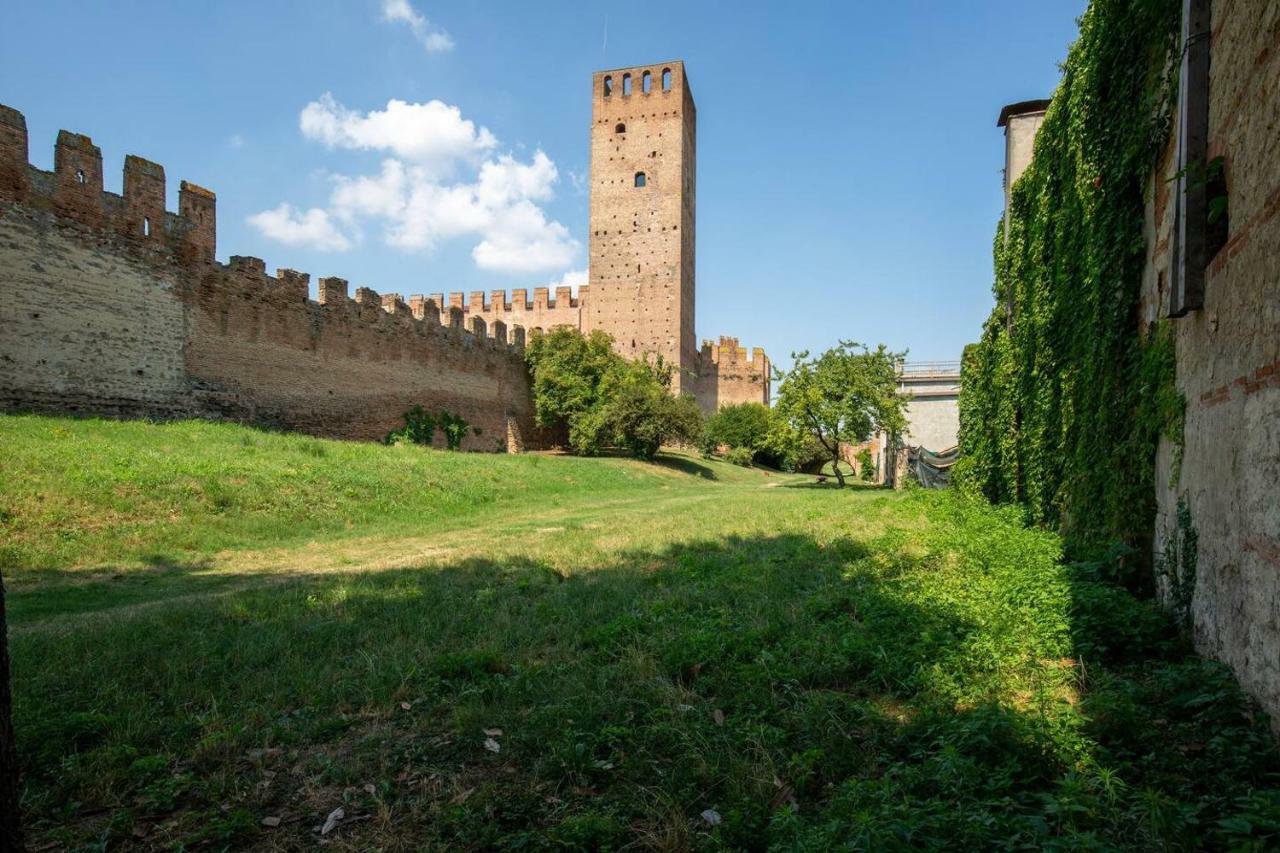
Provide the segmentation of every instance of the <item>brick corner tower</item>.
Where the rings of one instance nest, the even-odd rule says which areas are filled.
[[[659,354],[676,367],[675,390],[695,391],[698,360],[694,329],[695,281],[695,187],[696,111],[682,62],[673,62],[595,72],[594,76],[590,165],[589,264],[590,293],[588,328],[605,330],[614,338],[616,351],[630,359]]]

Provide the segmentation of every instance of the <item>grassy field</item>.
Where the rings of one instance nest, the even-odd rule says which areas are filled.
[[[344,812],[324,838],[332,849],[790,849],[960,847],[1270,850],[1280,843],[1280,763],[1265,720],[1243,701],[1225,669],[1191,655],[1156,608],[1096,579],[1098,567],[1061,565],[1056,537],[1024,528],[1012,514],[945,495],[818,487],[809,479],[673,455],[651,465],[617,459],[487,456],[337,443],[210,424],[157,425],[0,417],[0,503],[18,734],[27,786],[25,800],[36,849],[313,849],[328,815]]]

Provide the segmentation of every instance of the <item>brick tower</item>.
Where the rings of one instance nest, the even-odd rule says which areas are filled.
[[[678,368],[676,390],[694,391],[698,360],[694,330],[695,160],[696,112],[682,62],[674,62],[597,72],[593,76],[590,188],[590,297],[585,327],[604,330],[614,337],[616,351],[630,359],[658,353]]]

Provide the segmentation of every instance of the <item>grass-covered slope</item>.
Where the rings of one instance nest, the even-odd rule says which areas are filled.
[[[553,511],[587,493],[602,501],[643,490],[687,486],[691,478],[672,474],[690,468],[708,478],[736,482],[761,476],[726,464],[668,455],[665,467],[615,460],[460,454],[413,447],[388,448],[364,443],[332,441],[198,421],[156,424],[9,415],[0,420],[0,518],[5,536],[0,545],[0,564],[21,577],[23,570],[72,567],[103,568],[180,564],[228,548],[242,549],[377,533],[431,533],[457,523],[478,524],[482,513]]]
[[[12,599],[16,718],[35,847],[313,849],[325,817],[341,806],[346,817],[325,837],[332,849],[846,848],[1267,849],[1280,841],[1280,766],[1264,719],[1254,716],[1223,668],[1191,656],[1155,608],[1093,578],[1090,566],[1064,567],[1055,535],[1022,527],[1014,514],[945,495],[817,488],[805,480],[678,457],[659,467],[614,460],[488,457],[324,443],[325,457],[300,449],[308,441],[228,428],[3,419],[23,430],[93,435],[89,470],[148,471],[163,492],[168,473],[198,464],[160,450],[186,431],[206,438],[201,464],[220,471],[228,450],[247,442],[272,461],[246,473],[261,501],[211,510],[193,491],[166,498],[197,530],[182,534],[187,559],[124,572],[25,571]],[[48,493],[64,506],[92,505],[121,486],[107,474],[84,490],[22,455],[60,453],[35,438],[4,440],[24,449],[15,462],[45,478],[18,507]],[[305,471],[309,499],[341,510],[258,528],[247,520],[291,507],[286,470]],[[412,484],[450,470],[462,496],[437,522]],[[56,555],[54,522],[25,531],[27,553]],[[382,509],[347,528],[342,512],[376,494]],[[145,541],[103,538],[118,556],[143,554]],[[75,563],[109,565],[81,549]]]

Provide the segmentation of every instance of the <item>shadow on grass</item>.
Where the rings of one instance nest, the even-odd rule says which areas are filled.
[[[673,846],[808,847],[1042,846],[1051,843],[1196,846],[1277,769],[1274,751],[1247,735],[1238,694],[1214,682],[1214,695],[1184,697],[1190,720],[1215,719],[1255,752],[1204,747],[1204,735],[1168,720],[1124,659],[1101,657],[1085,681],[1076,668],[1044,657],[1073,650],[1059,628],[1072,619],[1075,649],[1104,641],[1114,622],[1054,609],[1054,575],[1037,569],[1009,579],[976,569],[960,576],[944,553],[877,540],[783,535],[702,540],[659,549],[635,548],[579,573],[536,557],[462,560],[438,568],[298,577],[297,582],[163,608],[120,622],[87,623],[79,632],[14,637],[15,717],[28,780],[27,800],[37,843],[136,842],[137,820],[165,820],[163,843],[304,846],[336,804],[361,819],[336,836],[352,848],[422,846],[607,848],[643,838]],[[1133,661],[1147,674],[1183,660],[1171,646],[1144,646]],[[1153,771],[1137,726],[1159,732],[1166,759]],[[268,839],[257,818],[265,813],[286,818]],[[1193,776],[1180,768],[1198,742]],[[701,814],[710,808],[722,818],[713,828]]]
[[[717,480],[718,478],[715,472],[712,468],[689,457],[670,454],[661,453],[653,459],[653,464],[687,474],[710,480]]]
[[[847,480],[843,488],[832,477],[824,480],[813,479],[809,481],[783,484],[783,487],[793,489],[824,490],[847,491],[851,492],[880,491],[887,490],[883,485],[852,480]]]
[[[149,568],[118,571],[108,566],[65,573],[36,570],[24,576],[21,582],[13,585],[8,594],[8,622],[11,629],[23,630],[46,619],[90,614],[115,608],[162,602],[167,598],[210,594],[244,581],[244,576],[212,573],[213,559],[178,561],[162,556],[149,556],[143,561]]]

